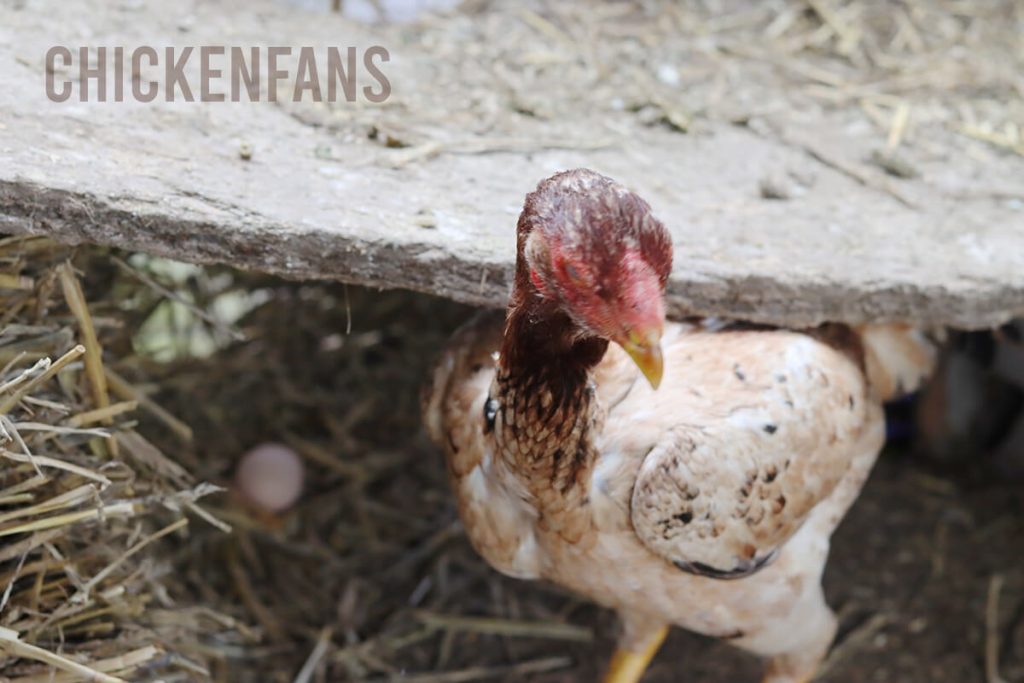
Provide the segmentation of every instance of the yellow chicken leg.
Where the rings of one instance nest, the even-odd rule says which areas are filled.
[[[811,683],[815,677],[815,674],[808,674],[810,675],[801,676],[797,678],[789,679],[782,679],[789,683]],[[778,683],[779,679],[771,676],[767,676],[762,679],[762,683]]]
[[[608,670],[602,683],[638,683],[666,637],[669,628],[662,626],[639,644],[638,649],[619,647],[617,648],[610,662]]]
[[[781,679],[769,675],[762,678],[762,683],[777,683],[781,680],[785,681],[785,683],[811,683],[815,676],[814,674],[808,674],[810,675],[801,676],[797,678]]]

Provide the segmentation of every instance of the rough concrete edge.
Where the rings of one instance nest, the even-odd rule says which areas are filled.
[[[410,289],[477,305],[500,306],[507,295],[502,265],[477,264],[477,275],[471,278],[465,274],[465,262],[451,255],[441,258],[435,245],[420,243],[399,244],[332,235],[313,229],[285,228],[251,220],[233,218],[229,222],[196,218],[157,211],[116,206],[91,194],[47,188],[32,182],[0,180],[0,232],[45,235],[68,244],[89,243],[117,247],[199,264],[221,264],[275,274],[293,280],[326,279],[373,287]]]
[[[200,264],[223,264],[275,274],[290,279],[329,279],[372,287],[409,289],[474,305],[500,307],[506,300],[511,264],[470,263],[451,254],[440,255],[436,245],[364,240],[331,235],[317,230],[248,223],[238,225],[115,206],[93,195],[43,187],[34,182],[0,179],[0,232],[47,235],[64,243],[91,243],[128,249]],[[668,286],[670,316],[711,315],[791,326],[814,325],[828,320],[855,324],[873,321],[899,320],[933,326],[989,328],[1024,314],[1024,290],[994,285],[966,296],[943,287],[883,287],[864,291],[839,282],[792,284],[757,275],[739,279],[679,278],[678,272]]]

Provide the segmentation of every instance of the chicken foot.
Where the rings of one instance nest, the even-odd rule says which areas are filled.
[[[629,620],[624,620],[626,625],[625,633],[611,659],[607,673],[603,679],[603,683],[638,683],[662,644],[668,632],[668,627],[663,625],[655,628],[644,628],[642,636],[636,633],[640,629],[632,628]]]

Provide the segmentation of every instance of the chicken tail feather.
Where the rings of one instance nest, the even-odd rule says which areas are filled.
[[[857,329],[863,346],[865,370],[872,389],[881,400],[886,401],[897,399],[919,389],[935,370],[939,347],[944,334],[929,332],[906,324],[888,323],[866,325]]]

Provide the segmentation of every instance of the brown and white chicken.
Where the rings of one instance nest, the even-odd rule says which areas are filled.
[[[519,221],[514,285],[506,315],[483,314],[465,326],[451,340],[424,394],[424,417],[431,436],[444,450],[462,518],[474,547],[496,569],[515,578],[550,580],[619,612],[624,632],[605,681],[631,683],[639,680],[671,624],[723,639],[768,659],[765,682],[790,683],[810,680],[833,639],[837,621],[824,600],[820,582],[832,534],[864,484],[884,440],[883,400],[917,385],[934,363],[931,343],[915,330],[898,326],[847,327],[833,324],[802,331],[705,321],[666,322],[663,292],[673,264],[671,237],[643,199],[606,177],[582,168],[554,175],[528,195]]]

